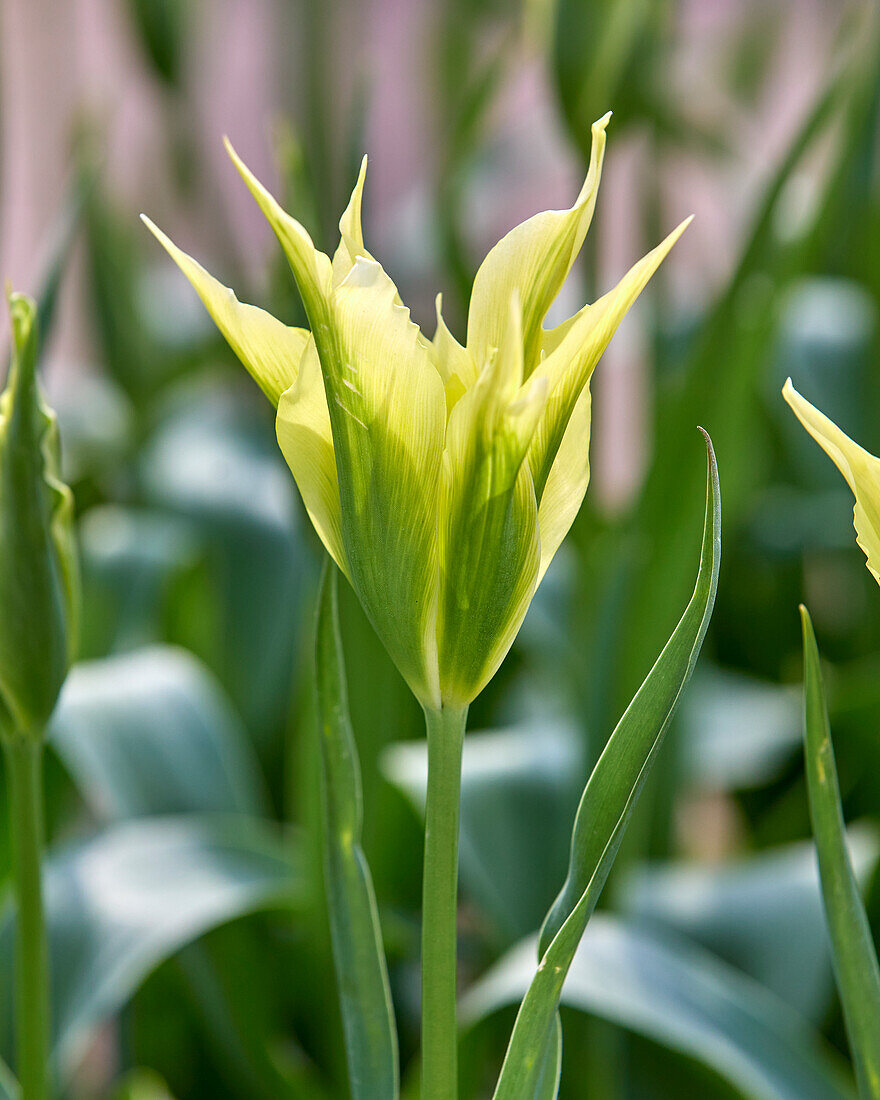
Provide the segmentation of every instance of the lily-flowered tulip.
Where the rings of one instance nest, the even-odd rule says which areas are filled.
[[[579,509],[589,481],[590,375],[613,333],[687,223],[634,266],[615,289],[555,328],[544,329],[543,320],[572,268],[593,215],[605,144],[607,116],[594,125],[591,161],[584,185],[571,209],[539,213],[514,229],[490,251],[475,277],[464,346],[444,324],[438,299],[436,334],[428,341],[410,318],[391,279],[363,244],[361,214],[366,158],[340,226],[341,240],[331,261],[247,169],[227,143],[230,155],[281,243],[292,268],[312,331],[289,327],[236,297],[147,222],[186,274],[229,343],[277,409],[277,437],[316,530],[333,559],[352,584],[383,643],[419,700],[428,708],[467,705],[486,685],[511,645],[537,587]]]
[[[880,458],[875,457],[847,436],[835,423],[812,405],[794,388],[789,377],[783,388],[783,396],[795,413],[802,424],[828,455],[843,475],[855,497],[854,524],[858,544],[866,555],[868,569],[880,584]]]

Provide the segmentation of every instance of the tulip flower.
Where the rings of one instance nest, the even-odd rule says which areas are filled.
[[[875,457],[848,437],[838,426],[803,397],[793,386],[790,377],[785,383],[782,394],[804,427],[829,456],[846,480],[855,497],[854,524],[858,544],[865,554],[869,571],[880,584],[880,458]]]
[[[256,307],[244,303],[146,221],[190,281],[232,348],[277,409],[276,434],[314,527],[337,566],[346,575],[383,643],[425,711],[428,747],[422,938],[422,1100],[451,1100],[456,1094],[456,903],[461,756],[468,705],[491,679],[512,643],[538,586],[581,505],[589,481],[590,375],[615,330],[687,223],[636,264],[616,288],[553,329],[544,329],[544,319],[574,264],[593,215],[605,146],[606,116],[593,126],[590,164],[583,187],[571,209],[539,213],[508,233],[486,256],[475,277],[464,345],[445,326],[438,297],[436,332],[429,341],[414,324],[393,282],[364,244],[361,221],[366,159],[340,224],[341,240],[332,258],[317,249],[303,226],[283,210],[226,143],[229,154],[286,252],[304,305],[311,331],[289,327]]]
[[[591,161],[584,185],[570,210],[542,212],[515,228],[490,251],[475,277],[465,344],[459,343],[444,323],[438,297],[436,334],[429,341],[414,324],[392,281],[364,244],[361,221],[366,159],[340,224],[341,240],[331,260],[251,174],[228,144],[229,153],[288,256],[312,330],[292,328],[237,298],[147,220],[148,224],[190,280],[230,345],[277,409],[277,438],[316,530],[334,561],[352,584],[381,640],[418,699],[429,709],[466,706],[490,680],[513,642],[535,591],[579,509],[589,481],[590,375],[613,333],[687,223],[636,264],[615,289],[553,329],[544,329],[543,320],[572,268],[593,214],[605,145],[607,116],[594,125]]]

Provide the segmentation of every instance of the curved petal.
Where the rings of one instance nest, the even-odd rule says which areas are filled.
[[[321,540],[341,571],[348,577],[349,573],[342,540],[339,486],[330,420],[318,356],[314,340],[310,337],[303,355],[297,380],[280,398],[276,422],[276,433],[279,445],[298,487],[308,514]]]
[[[542,493],[538,513],[538,522],[540,534],[541,556],[538,578],[539,584],[550,563],[569,530],[580,508],[588,487],[590,476],[589,448],[591,428],[591,395],[588,382],[576,402]]]
[[[438,576],[437,543],[437,487],[440,475],[446,419],[444,390],[428,345],[400,302],[395,286],[377,261],[360,256],[333,296],[328,332],[316,338],[324,379],[339,477],[343,538],[351,581],[383,642],[418,698],[431,706],[439,702],[435,631]]]
[[[141,215],[143,222],[164,247],[193,286],[229,345],[272,403],[277,407],[281,394],[294,383],[302,356],[310,335],[307,330],[287,326],[268,313],[252,305],[239,302],[233,291],[214,278],[195,260],[180,249],[145,215]]]
[[[361,216],[363,195],[368,161],[366,154],[362,159],[358,177],[348,205],[339,222],[340,242],[332,260],[332,281],[334,287],[338,286],[354,265],[359,255],[371,258],[364,245]]]
[[[855,497],[854,522],[858,544],[866,555],[868,569],[876,580],[880,583],[880,460],[850,439],[837,425],[800,395],[788,378],[782,391],[785,399],[806,429],[833,461],[843,475]]]
[[[550,350],[540,367],[540,373],[549,377],[550,399],[529,452],[529,461],[539,502],[542,497],[575,406],[597,363],[624,317],[662,261],[690,222],[688,217],[663,242],[635,264],[614,289],[595,302],[586,306],[573,317],[545,335],[545,344]]]
[[[521,390],[522,342],[518,302],[513,302],[507,333],[497,354],[487,363],[474,387],[460,399],[451,413],[447,435],[440,527],[440,604],[437,627],[441,692],[444,703],[463,705],[475,698],[496,671],[516,635],[535,590],[540,559],[536,503],[531,477],[524,459],[546,400],[546,380],[536,377]]]
[[[605,148],[605,131],[611,112],[592,126],[592,146],[589,170],[579,196],[571,210],[541,212],[516,227],[492,248],[477,272],[472,293],[468,317],[467,346],[478,368],[482,368],[493,350],[500,346],[512,293],[518,293],[522,308],[525,376],[531,374],[540,357],[542,324],[548,310],[561,288],[581,247],[593,214]]]
[[[241,161],[228,139],[224,137],[224,143],[229,155],[280,242],[292,269],[313,331],[326,321],[327,299],[331,289],[332,273],[331,261],[326,254],[316,249],[306,229],[295,219],[285,212],[278,202]]]

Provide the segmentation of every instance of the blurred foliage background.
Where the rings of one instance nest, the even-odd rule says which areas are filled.
[[[689,211],[698,217],[614,342],[595,376],[592,489],[501,671],[473,709],[465,763],[460,964],[471,1015],[463,1039],[463,1095],[487,1096],[533,956],[526,944],[564,878],[572,816],[587,771],[687,602],[698,553],[705,472],[697,423],[710,430],[718,453],[724,504],[724,551],[718,600],[704,655],[568,982],[562,1098],[845,1098],[852,1090],[810,842],[801,750],[799,600],[809,603],[828,671],[832,723],[854,856],[880,934],[880,597],[854,542],[849,491],[778,397],[785,377],[871,451],[880,449],[880,119],[880,18],[870,2],[724,0],[369,0],[5,0],[0,17],[0,272],[42,300],[45,386],[60,418],[66,477],[75,490],[86,589],[81,655],[52,724],[48,785],[55,1062],[65,1097],[334,1099],[348,1092],[317,854],[312,620],[320,551],[275,443],[271,411],[222,343],[188,287],[136,221],[143,207],[223,280],[292,323],[304,318],[289,272],[221,150],[222,132],[328,249],[364,149],[370,153],[365,232],[421,324],[432,332],[435,292],[461,336],[472,275],[489,244],[532,211],[571,203],[585,167],[590,122],[613,107],[605,180],[583,258],[557,304],[558,320],[599,294]],[[365,846],[376,883],[402,1040],[405,1088],[416,1094],[422,757],[420,715],[348,590],[343,593],[343,637],[365,788]],[[9,1056],[11,998],[0,986],[0,1053]],[[9,913],[0,920],[1,972],[10,973]],[[8,874],[8,837],[1,831],[0,874]]]

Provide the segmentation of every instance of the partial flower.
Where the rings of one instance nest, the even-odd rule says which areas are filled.
[[[54,414],[44,403],[36,376],[37,342],[37,309],[32,299],[7,291],[12,327],[12,359],[6,387],[0,398],[0,608],[0,732],[7,736],[39,736],[50,716],[73,657],[79,602],[78,568],[73,529],[73,502],[69,488],[60,481],[57,426]]]
[[[793,386],[790,377],[784,385],[782,394],[804,427],[829,456],[845,478],[855,497],[854,524],[858,544],[866,555],[868,569],[876,580],[880,583],[880,460],[849,438],[838,426],[803,397]]]
[[[291,328],[234,296],[147,220],[148,224],[190,280],[236,354],[277,408],[277,437],[318,535],[354,588],[383,643],[419,700],[427,707],[466,705],[484,688],[509,649],[542,577],[578,511],[589,482],[590,375],[618,325],[688,222],[683,223],[628,273],[615,289],[552,330],[542,324],[571,269],[593,216],[605,145],[606,116],[594,125],[591,163],[581,191],[571,209],[539,213],[514,229],[491,250],[475,276],[465,344],[459,343],[444,323],[438,298],[436,335],[429,341],[412,321],[391,279],[364,245],[361,218],[366,158],[340,225],[341,239],[332,259],[316,248],[303,226],[284,211],[226,144],[231,157],[288,255],[312,331]]]

